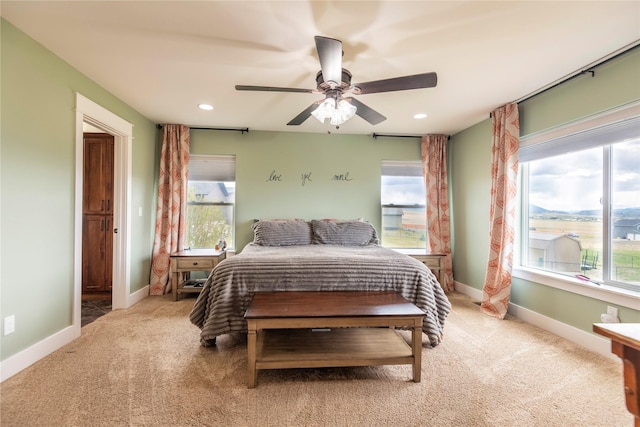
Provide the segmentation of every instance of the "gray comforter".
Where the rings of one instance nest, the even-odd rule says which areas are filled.
[[[243,315],[254,293],[268,291],[339,291],[343,290],[396,291],[426,313],[422,329],[429,339],[431,346],[437,346],[441,341],[445,320],[451,308],[449,301],[433,273],[422,263],[408,256],[377,245],[359,246],[345,246],[317,244],[296,246],[262,246],[250,243],[238,255],[227,258],[218,264],[208,278],[190,314],[190,321],[201,329],[201,343],[206,346],[214,342],[217,336],[233,332],[247,332],[247,326]]]

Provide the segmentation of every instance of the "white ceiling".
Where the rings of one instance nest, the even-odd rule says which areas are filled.
[[[251,130],[397,134],[456,133],[487,118],[492,109],[521,98],[583,69],[615,52],[638,43],[640,39],[640,1],[493,1],[356,1],[68,1],[1,1],[0,14],[8,21],[154,122],[209,127],[247,127]],[[322,95],[301,93],[236,92],[235,84],[315,89],[315,76],[320,68],[314,44],[315,34],[343,40],[343,66],[353,73],[352,83],[364,82],[433,71],[438,74],[438,85],[434,88],[388,93],[360,95],[357,99],[389,118],[375,127],[357,116],[337,129],[319,123],[312,117],[299,126],[286,126],[289,121]],[[210,103],[216,108],[209,113],[196,108],[198,103]],[[411,117],[418,112],[428,113],[427,119],[417,120]]]

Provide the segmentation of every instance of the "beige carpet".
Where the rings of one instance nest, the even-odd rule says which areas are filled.
[[[1,384],[1,426],[12,426],[603,426],[633,426],[633,419],[624,406],[621,363],[590,352],[558,337],[512,318],[500,321],[479,313],[478,307],[466,295],[450,294],[454,309],[446,325],[444,342],[434,349],[423,348],[422,383],[412,383],[410,365],[351,368],[260,371],[256,389],[246,389],[246,335],[223,336],[215,348],[200,347],[198,329],[186,319],[194,299],[173,302],[171,296],[147,298],[130,309],[113,311],[83,328],[80,338]]]

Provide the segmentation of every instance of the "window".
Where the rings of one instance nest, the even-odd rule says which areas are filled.
[[[564,135],[531,143],[523,143],[520,152],[522,187],[522,231],[520,264],[524,266],[569,276],[583,275],[598,283],[640,292],[640,117],[636,115],[593,127],[588,126],[594,122],[588,120]]]
[[[235,168],[235,156],[214,156],[192,155],[189,161],[189,171],[187,213],[187,237],[186,246],[192,248],[214,248],[220,239],[224,239],[228,248],[234,248]]]
[[[382,219],[381,242],[383,246],[392,248],[415,249],[426,249],[427,236],[426,231],[426,194],[421,161],[382,161],[381,187]]]

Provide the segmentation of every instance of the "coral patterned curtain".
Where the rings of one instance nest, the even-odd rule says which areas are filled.
[[[170,272],[170,254],[183,249],[186,235],[186,218],[190,131],[189,127],[182,125],[164,125],[159,172],[158,196],[157,205],[155,235],[152,258],[150,289],[150,295],[162,295],[171,291]]]
[[[445,292],[454,291],[452,264],[449,197],[447,175],[447,168],[446,151],[448,140],[448,135],[424,135],[421,142],[421,153],[427,198],[427,219],[428,239],[431,253],[445,254],[443,280],[442,287]]]
[[[499,108],[492,113],[493,135],[491,176],[492,180],[490,214],[490,240],[489,257],[481,305],[481,311],[497,318],[503,319],[507,312],[510,295],[512,265],[513,261],[517,194],[518,159],[519,139],[519,116],[517,104],[513,103]]]

